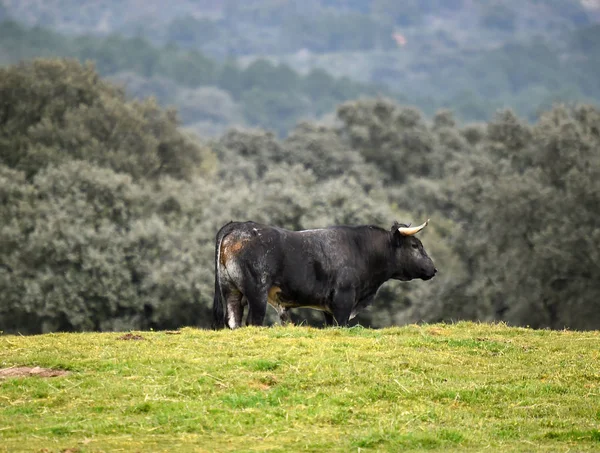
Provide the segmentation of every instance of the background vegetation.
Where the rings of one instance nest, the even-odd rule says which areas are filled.
[[[0,23],[0,62],[10,63],[39,56],[56,56],[76,58],[82,62],[92,60],[98,72],[127,90],[128,95],[140,99],[152,96],[163,106],[177,106],[182,122],[189,128],[203,135],[218,135],[231,125],[243,125],[267,127],[284,136],[299,119],[320,117],[334,109],[337,103],[361,96],[389,92],[385,87],[378,87],[373,84],[355,82],[346,77],[335,78],[322,69],[317,68],[302,76],[283,63],[274,63],[266,59],[258,59],[242,67],[236,60],[218,61],[195,50],[182,50],[172,43],[157,47],[141,36],[127,37],[116,35],[100,38],[94,36],[70,37],[42,28],[28,29],[15,22]]]
[[[450,112],[441,110],[429,121],[418,111],[382,99],[354,101],[339,105],[334,126],[308,122],[300,124],[283,140],[266,131],[232,129],[216,140],[200,141],[178,128],[175,112],[162,110],[152,101],[131,101],[88,66],[73,60],[36,60],[0,70],[0,192],[2,211],[0,269],[0,328],[9,331],[164,329],[186,324],[206,326],[213,290],[214,235],[219,226],[232,219],[250,219],[296,229],[336,224],[372,223],[388,227],[395,219],[416,222],[427,216],[435,220],[422,238],[441,271],[432,282],[389,283],[380,294],[374,308],[358,318],[362,324],[380,326],[417,321],[464,319],[497,319],[540,327],[597,328],[599,260],[596,250],[600,188],[600,112],[592,106],[556,107],[544,113],[533,126],[506,110],[487,124],[458,125]]]
[[[205,135],[220,135],[228,126],[242,124],[263,126],[284,136],[299,119],[321,117],[343,101],[380,93],[432,115],[440,108],[451,108],[462,121],[490,121],[496,110],[511,107],[516,113],[532,122],[555,102],[583,101],[596,104],[600,99],[600,83],[595,75],[600,69],[600,6],[592,1],[568,0],[527,1],[419,0],[313,0],[296,3],[277,0],[256,0],[241,2],[226,0],[179,1],[176,7],[166,8],[156,0],[145,2],[143,8],[134,0],[96,2],[4,0],[4,15],[24,25],[2,25],[4,38],[0,39],[0,61],[11,62],[35,56],[64,56],[94,60],[100,73],[126,84],[129,94],[145,97],[153,93],[162,105],[176,104],[184,123]]]
[[[417,223],[429,216],[434,220],[422,237],[440,272],[432,282],[389,283],[382,289],[373,307],[358,318],[360,324],[378,327],[412,322],[466,319],[495,320],[536,327],[595,329],[600,325],[599,271],[600,122],[598,77],[600,40],[597,11],[574,1],[517,3],[510,1],[480,6],[465,0],[397,2],[379,1],[311,1],[294,10],[289,2],[262,0],[250,2],[208,1],[183,2],[166,12],[150,1],[144,10],[127,1],[116,15],[116,2],[84,3],[67,14],[55,2],[5,1],[1,5],[0,42],[0,265],[0,330],[28,333],[79,330],[168,329],[184,325],[209,326],[208,311],[213,295],[214,234],[226,221],[251,219],[295,229],[364,222],[389,227],[394,220]],[[295,320],[319,324],[321,315],[299,310]]]

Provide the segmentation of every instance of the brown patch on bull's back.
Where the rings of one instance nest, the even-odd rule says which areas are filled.
[[[224,265],[232,258],[236,256],[243,248],[248,241],[248,239],[237,238],[232,236],[233,235],[228,235],[221,241],[220,260],[221,264]]]

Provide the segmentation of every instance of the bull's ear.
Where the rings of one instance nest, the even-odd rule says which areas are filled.
[[[409,227],[411,226],[404,227],[402,226],[398,228],[398,231],[401,235],[406,236],[411,236],[417,233],[423,229],[428,223],[430,219],[427,219],[424,223],[418,226],[414,227]]]
[[[397,232],[401,227],[410,227],[410,224],[406,225],[406,224],[399,223],[398,221],[394,221],[394,222],[390,230],[393,233]]]

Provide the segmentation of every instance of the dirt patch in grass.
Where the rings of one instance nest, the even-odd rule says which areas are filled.
[[[81,450],[78,448],[68,448],[60,450],[61,453],[79,453]],[[45,448],[44,448],[40,450],[40,453],[51,453],[51,450],[49,450]]]
[[[116,338],[119,340],[144,340],[145,338],[143,336],[135,334],[129,333]]]
[[[62,376],[68,374],[68,372],[63,370],[59,370],[39,367],[29,367],[23,366],[21,367],[13,367],[2,369],[0,369],[0,380],[11,377],[29,377],[33,376],[46,377],[51,377]]]

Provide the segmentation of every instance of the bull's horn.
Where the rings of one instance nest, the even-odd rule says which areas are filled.
[[[400,227],[398,228],[398,232],[402,235],[406,236],[410,236],[415,234],[422,230],[428,223],[430,219],[427,219],[424,223],[418,226],[414,227]]]

